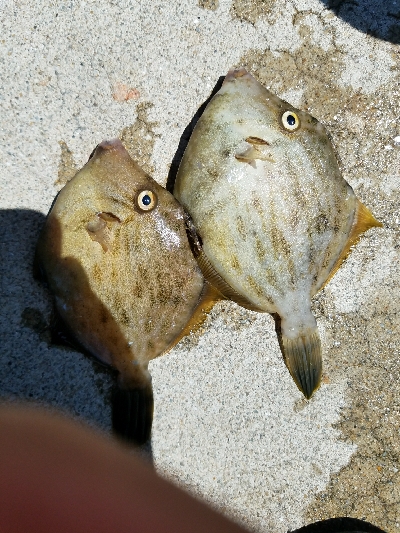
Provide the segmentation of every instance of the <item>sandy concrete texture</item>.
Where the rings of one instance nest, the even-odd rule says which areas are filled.
[[[76,351],[51,344],[49,334],[51,306],[49,295],[32,277],[32,258],[38,232],[57,190],[85,162],[93,149],[102,139],[120,136],[133,157],[163,185],[185,129],[220,78],[233,66],[244,66],[272,91],[318,118],[330,132],[346,179],[385,227],[366,233],[337,274],[313,302],[322,341],[324,368],[322,387],[308,403],[297,390],[282,361],[272,318],[224,301],[214,308],[201,330],[150,365],[156,395],[152,445],[157,470],[192,491],[255,531],[283,532],[326,517],[349,516],[367,520],[391,532],[400,531],[400,293],[399,289],[400,79],[400,1],[261,0],[165,1],[62,1],[0,0],[0,163],[0,284],[0,396],[6,400],[22,398],[54,405],[109,431],[112,373]]]

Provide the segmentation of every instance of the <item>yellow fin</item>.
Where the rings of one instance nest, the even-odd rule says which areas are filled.
[[[215,288],[227,299],[234,301],[243,307],[255,311],[263,312],[265,311],[257,307],[236,291],[224,280],[214,268],[203,251],[196,257],[196,258],[203,275],[209,282]]]
[[[350,248],[357,243],[362,233],[373,227],[383,227],[383,224],[377,220],[375,218],[369,209],[365,206],[357,199],[357,205],[352,228],[347,241],[341,253],[329,274],[327,279],[321,287],[321,289],[329,282],[339,268],[350,252]]]
[[[183,330],[181,332],[174,340],[164,353],[168,352],[170,350],[185,336],[195,332],[199,329],[206,319],[213,306],[219,301],[226,298],[214,287],[205,281],[202,293],[199,301],[190,319]]]

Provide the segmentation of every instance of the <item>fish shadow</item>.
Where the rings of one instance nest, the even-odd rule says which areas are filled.
[[[379,39],[391,42],[395,44],[400,44],[400,1],[386,0],[320,0],[324,5],[335,13],[339,17],[359,31],[367,34]]]
[[[352,532],[365,533],[384,533],[384,530],[365,521],[353,518],[345,517],[340,517],[323,520],[313,523],[293,531],[290,533],[348,533]]]
[[[48,291],[33,274],[38,278],[38,270],[34,263],[35,248],[42,227],[46,218],[41,212],[25,209],[0,209],[0,300],[2,304],[0,308],[0,398],[5,401],[21,400],[50,405],[109,431],[112,420],[116,420],[114,403],[116,372],[95,359],[77,343],[72,334],[52,310],[52,298]],[[153,462],[151,444],[149,440],[138,449],[145,458]],[[148,406],[149,400],[136,396],[135,410]],[[151,418],[148,411],[142,420],[151,426],[152,414],[152,398],[151,394]],[[73,266],[82,278],[86,277],[77,261]],[[83,359],[76,351],[83,353],[88,357]],[[105,313],[110,313],[104,308]]]
[[[224,80],[225,76],[220,76],[209,96],[201,106],[200,106],[191,120],[184,130],[179,142],[178,147],[173,157],[167,179],[166,188],[172,195],[173,193],[174,185],[181,161],[193,131],[198,121],[202,115],[208,104],[213,97],[220,89]]]

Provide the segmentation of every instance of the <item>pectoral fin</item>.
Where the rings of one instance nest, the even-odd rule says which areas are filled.
[[[268,161],[273,163],[275,161],[270,153],[263,151],[259,150],[254,144],[244,151],[239,153],[235,154],[235,158],[240,162],[245,162],[254,165],[256,160]]]
[[[114,236],[114,232],[113,230],[115,225],[120,223],[119,218],[114,215],[110,213],[104,212],[100,212],[95,215],[86,225],[86,229],[89,235],[92,240],[99,243],[102,247],[104,252],[107,252],[111,247]]]

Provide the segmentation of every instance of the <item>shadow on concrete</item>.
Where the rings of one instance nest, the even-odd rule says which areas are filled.
[[[34,254],[39,234],[46,218],[41,212],[25,209],[0,210],[0,337],[1,341],[0,362],[0,396],[4,398],[22,399],[47,403],[91,420],[101,426],[105,425],[103,416],[98,416],[90,409],[81,410],[77,402],[87,395],[76,394],[77,390],[87,386],[86,379],[77,374],[82,357],[52,340],[52,303],[50,294],[33,275]],[[96,373],[103,374],[107,380],[111,373],[96,363],[92,363]],[[106,401],[107,391],[103,390]]]
[[[92,359],[84,358],[73,349],[85,353],[75,341],[70,342],[67,329],[59,328],[59,322],[54,320],[51,295],[38,280],[34,279],[34,258],[37,239],[46,218],[43,214],[32,210],[18,209],[0,210],[0,398],[6,401],[25,400],[52,406],[84,419],[109,431],[112,417],[112,394],[115,381],[116,372]],[[152,460],[151,444],[147,443],[143,448],[143,455]]]
[[[372,36],[382,40],[389,41],[395,44],[400,44],[400,0],[320,0],[327,8],[332,10],[336,15],[358,30]]]
[[[170,168],[166,185],[166,189],[171,193],[173,193],[174,185],[179,166],[185,150],[195,126],[210,101],[216,93],[221,87],[225,76],[220,76],[210,95],[197,111],[190,122],[184,130],[179,142],[178,147],[174,155]]]

